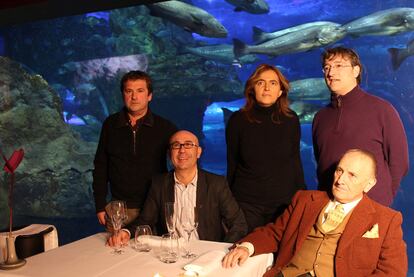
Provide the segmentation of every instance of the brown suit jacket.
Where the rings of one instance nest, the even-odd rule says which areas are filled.
[[[401,213],[384,206],[364,195],[363,198],[353,210],[346,227],[339,241],[335,258],[335,273],[336,277],[363,276],[406,276],[408,268],[406,245],[403,239],[401,224],[403,219]],[[328,193],[320,191],[299,191],[294,196],[290,205],[280,217],[273,223],[258,228],[239,242],[251,242],[255,249],[254,255],[273,252],[277,255],[274,265],[264,276],[273,276],[289,263],[292,258],[301,247],[317,217],[329,200]],[[378,238],[366,238],[362,236],[376,224],[378,224]]]

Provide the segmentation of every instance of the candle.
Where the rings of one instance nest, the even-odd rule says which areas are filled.
[[[199,276],[197,272],[190,270],[189,270],[185,271],[186,272],[180,274],[179,277],[195,277]]]

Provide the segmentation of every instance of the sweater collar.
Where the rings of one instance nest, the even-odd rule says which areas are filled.
[[[331,93],[331,102],[332,106],[336,108],[340,107],[344,104],[351,104],[357,101],[363,96],[363,91],[358,85],[351,90],[351,91],[344,95],[338,95],[334,93]]]
[[[264,115],[269,115],[273,113],[274,112],[276,103],[268,107],[264,107],[259,105],[260,104],[255,103],[254,106],[254,110],[257,114]]]

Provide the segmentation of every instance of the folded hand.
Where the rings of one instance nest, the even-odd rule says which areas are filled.
[[[118,235],[113,234],[109,237],[106,244],[109,246],[113,247],[119,245],[126,245],[130,239],[130,237],[129,233],[123,230],[121,230],[116,234]]]
[[[249,252],[247,248],[242,246],[237,246],[239,247],[234,248],[228,253],[225,255],[222,261],[222,266],[225,268],[232,268],[237,264],[241,266],[247,259],[249,256]]]

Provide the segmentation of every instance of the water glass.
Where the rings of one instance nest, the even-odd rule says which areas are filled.
[[[151,250],[150,241],[152,234],[152,233],[151,229],[149,225],[139,225],[141,226],[137,226],[135,234],[135,248],[137,251],[144,252],[148,252]]]
[[[159,257],[162,262],[167,263],[174,263],[178,260],[179,254],[179,250],[178,239],[176,235],[174,234],[163,234],[161,238],[161,247]]]

